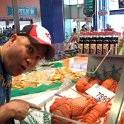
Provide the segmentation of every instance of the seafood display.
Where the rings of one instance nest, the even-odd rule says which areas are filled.
[[[52,69],[50,70],[42,70],[34,71],[20,75],[12,78],[12,89],[23,89],[29,87],[37,87],[42,84],[48,84],[48,85],[52,83],[51,79],[50,81],[49,79],[51,75],[51,74],[55,72],[56,71]]]
[[[76,121],[81,122],[85,124],[99,124],[97,123],[104,124],[102,123],[106,124],[107,122],[108,114],[110,110],[112,102],[113,97],[104,101],[99,101],[96,99],[95,99],[86,93],[85,91],[92,87],[94,84],[98,84],[103,87],[115,93],[117,89],[118,84],[117,83],[113,78],[108,78],[104,80],[101,80],[97,78],[93,78],[86,76],[83,77],[78,79],[75,84],[75,89],[78,91],[74,91],[81,95],[81,97],[70,98],[66,97],[56,98],[52,105],[50,107],[50,112],[54,114],[68,118]],[[53,122],[56,124],[61,124],[61,119],[54,117],[52,117]],[[72,123],[67,121],[63,121],[63,124],[72,124]],[[122,121],[123,117],[122,115],[121,123],[119,124],[123,124]]]
[[[61,97],[63,98],[56,98],[54,102],[50,107],[50,111],[51,113],[59,115],[74,120],[87,124],[101,123],[101,121],[100,117],[104,117],[102,118],[106,119],[105,116],[106,114],[110,109],[111,104],[110,101],[104,102],[98,102],[92,98],[88,96],[84,95],[84,96],[82,95],[81,97],[71,98]],[[61,124],[61,120],[57,118],[53,117],[52,118],[53,122],[56,124]],[[67,121],[63,121],[64,124],[71,124],[71,123]]]
[[[72,80],[76,80],[81,77],[85,74],[83,71],[79,71],[75,72],[70,69],[70,68],[63,67],[61,68],[51,69],[47,70],[43,70],[33,71],[29,73],[24,74],[14,77],[13,78],[12,89],[23,89],[27,87],[37,87],[43,84],[48,84],[46,85],[52,84],[58,82],[62,82],[65,80],[63,79],[67,77],[70,78]]]
[[[50,107],[50,112],[69,118],[74,119],[72,118],[77,118],[78,116],[83,115],[93,106],[94,106],[95,102],[95,100],[89,97],[82,96],[82,97],[73,98],[72,100],[72,98],[68,98],[64,97],[55,99],[55,101]],[[57,120],[55,117],[54,120],[57,124],[61,122],[61,120]]]
[[[105,80],[104,80],[101,85],[103,87],[113,92],[116,92],[118,84],[117,84],[116,80],[112,79],[113,78],[109,78]]]
[[[111,107],[113,98],[112,98],[105,102],[100,102],[96,100],[92,97],[88,95],[84,94],[80,95],[73,90],[69,88],[69,89],[59,94],[57,94],[49,101],[45,103],[46,105],[46,110],[45,108],[46,113],[37,112],[32,113],[32,115],[39,123],[40,124],[75,124],[78,122],[82,123],[83,124],[107,124],[108,115]],[[123,113],[120,122],[120,124],[123,124]],[[66,119],[62,119],[63,116]],[[67,120],[69,119],[73,121],[71,121]],[[44,108],[41,109],[44,111]],[[76,122],[74,123],[73,122],[74,120]],[[74,90],[74,85],[73,88]],[[59,117],[56,116],[58,115]],[[73,97],[72,95],[73,93]],[[48,116],[47,114],[48,112]],[[48,122],[49,120],[49,123]],[[44,123],[45,122],[47,123]]]
[[[75,81],[71,87],[68,87],[66,91],[63,91],[59,94],[55,93],[52,98],[50,96],[50,101],[44,101],[46,102],[42,103],[46,105],[46,109],[42,108],[43,112],[47,112],[46,113],[42,113],[40,118],[38,119],[42,122],[47,122],[42,124],[48,124],[47,121],[42,121],[46,119],[49,120],[49,124],[73,124],[73,121],[82,123],[83,124],[107,124],[108,117],[110,112],[110,110],[116,91],[117,91],[119,78],[117,74],[121,69],[115,65],[111,64],[109,70],[106,66],[102,68],[99,69],[101,69],[97,74],[97,70],[94,75],[91,73],[88,74],[87,72],[93,72],[96,68],[96,64],[94,67],[91,63],[92,68],[93,67],[90,71],[90,69],[84,71],[77,71],[77,72],[72,70],[69,65],[69,60],[65,60],[62,64],[66,64],[65,67],[58,68],[54,68],[54,69],[50,71],[46,71],[46,70],[42,71],[32,72],[28,74],[22,75],[20,77],[21,80],[17,80],[20,78],[15,77],[13,81],[14,83],[13,88],[23,89],[30,86],[33,87],[37,87],[42,84],[47,83],[48,85],[51,84],[59,82],[63,83],[63,86],[67,86],[63,82],[65,78],[68,78]],[[124,112],[123,112],[120,120],[120,124],[124,124]],[[103,92],[98,92],[99,94],[95,94],[98,91],[93,91],[95,89],[99,91],[100,88],[105,89],[102,91],[107,91],[107,93]],[[113,95],[110,98],[109,93]],[[120,73],[118,73],[119,75],[120,77]],[[97,96],[92,95],[94,94]],[[29,79],[31,80],[26,80]],[[21,84],[19,83],[22,82]]]
[[[63,79],[67,77],[70,78],[72,80],[76,80],[81,77],[84,76],[85,72],[83,71],[72,71],[70,68],[65,67],[61,68],[55,69],[55,73],[50,77],[50,80],[55,82],[58,81],[62,82],[65,80]]]
[[[83,77],[76,81],[78,82],[75,83],[75,87],[78,92],[83,93],[84,92],[95,84],[98,84],[107,89],[115,93],[117,89],[118,84],[117,84],[116,80],[115,80],[112,78],[107,78],[107,79],[103,81],[99,79],[93,79],[89,77],[85,77],[87,76]]]

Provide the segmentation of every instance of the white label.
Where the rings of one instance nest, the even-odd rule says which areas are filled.
[[[94,97],[96,100],[105,102],[106,101],[112,98],[112,97],[116,94],[103,87],[97,84],[94,84],[92,87],[87,90],[86,89],[86,93]]]

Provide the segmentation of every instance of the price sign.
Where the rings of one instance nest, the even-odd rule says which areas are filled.
[[[92,87],[87,90],[86,89],[86,93],[94,97],[96,100],[105,102],[106,101],[113,97],[115,94],[107,89],[97,84],[94,84]]]

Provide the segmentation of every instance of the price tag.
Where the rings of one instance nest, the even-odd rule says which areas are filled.
[[[113,96],[116,94],[103,87],[97,84],[94,84],[92,87],[85,91],[86,93],[94,97],[96,100],[105,102],[106,101],[113,97]]]

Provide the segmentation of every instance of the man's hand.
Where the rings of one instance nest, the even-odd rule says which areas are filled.
[[[12,101],[0,107],[0,122],[5,122],[3,121],[10,119],[8,118],[13,118],[18,120],[22,120],[25,119],[28,113],[28,111],[30,108],[39,109],[40,111],[40,107],[36,105],[23,100],[18,100],[20,99],[16,100],[18,99],[14,100],[12,100]],[[3,113],[3,117],[2,115]],[[2,117],[4,118],[1,118]]]
[[[14,100],[9,103],[7,103],[8,105],[8,107],[11,113],[12,117],[18,120],[22,120],[27,116],[29,108],[30,109],[31,108],[40,109],[40,107],[34,104],[21,100]]]

